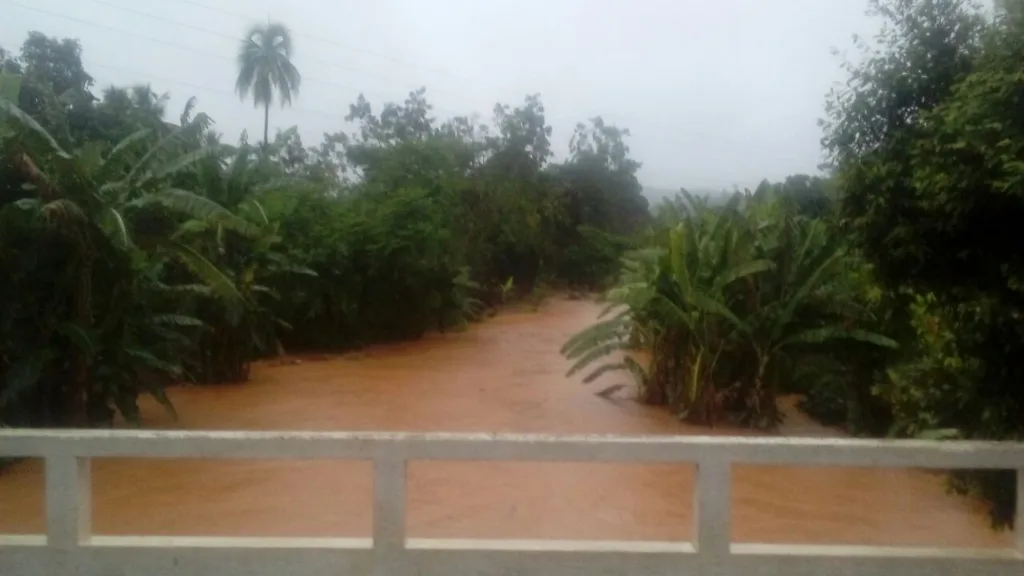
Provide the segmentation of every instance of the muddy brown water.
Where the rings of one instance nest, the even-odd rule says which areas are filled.
[[[259,364],[249,384],[175,389],[171,395],[181,417],[175,422],[154,406],[145,406],[146,428],[273,430],[477,431],[678,435],[744,432],[688,428],[661,410],[640,406],[626,398],[601,399],[592,393],[626,377],[610,375],[589,386],[563,376],[568,365],[557,350],[569,335],[593,321],[599,309],[594,303],[555,299],[537,312],[506,313],[461,333],[429,336],[420,341],[372,348],[366,355],[307,359],[298,364]],[[665,540],[690,539],[693,469],[688,466],[645,466],[602,464],[411,462],[408,483],[408,532],[415,537]],[[290,536],[367,536],[371,526],[371,468],[366,462],[143,460],[101,460],[93,463],[94,533],[108,534]],[[947,493],[941,477],[921,471],[837,468],[737,467],[734,473],[733,540],[743,542],[1007,547],[1012,535],[992,532],[979,504]],[[41,464],[27,460],[0,475],[0,533],[43,532]],[[784,435],[836,435],[791,410]]]

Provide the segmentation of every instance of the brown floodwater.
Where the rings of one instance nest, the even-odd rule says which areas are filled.
[[[181,417],[175,422],[154,406],[146,405],[144,425],[151,428],[275,430],[477,431],[677,435],[743,433],[735,430],[690,428],[661,410],[638,405],[619,393],[608,400],[593,393],[627,377],[611,374],[588,386],[564,377],[568,364],[557,351],[567,337],[596,318],[597,304],[553,298],[537,312],[508,313],[454,334],[432,335],[418,341],[372,348],[362,354],[304,359],[297,363],[267,362],[254,367],[251,381],[242,385],[176,388],[171,395]],[[412,462],[408,468],[408,530],[411,537],[427,537],[674,540],[691,538],[692,467],[686,466],[644,466],[600,464]],[[371,528],[371,470],[368,462],[144,460],[102,460],[93,462],[94,533],[106,534],[293,536],[368,536]],[[983,510],[976,502],[947,494],[941,476],[919,471],[842,468],[747,467],[734,471],[733,540],[743,542],[1008,547],[1012,535],[990,531]],[[41,464],[28,460],[0,474],[0,533],[43,532]],[[784,435],[836,435],[790,410]]]

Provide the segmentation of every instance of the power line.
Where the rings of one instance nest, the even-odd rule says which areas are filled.
[[[115,28],[101,23],[81,19],[76,17],[47,10],[34,6],[30,6],[9,0],[0,0],[23,9],[33,11],[55,17],[84,24],[106,29],[111,31],[129,35],[183,50],[220,59],[232,60],[221,55],[208,53],[189,47],[148,36],[132,31]]]
[[[236,42],[239,38],[225,33],[182,22],[103,0],[89,0],[90,2],[177,26],[209,34]],[[389,81],[395,81],[394,77],[380,74],[340,64],[334,61],[306,55],[304,58],[329,66],[352,72],[362,73]],[[475,97],[471,97],[461,92],[432,87],[430,93],[445,93],[476,102],[490,109],[495,103]],[[386,55],[366,50],[346,44],[300,32],[298,34],[316,39],[320,41],[356,51],[372,54],[389,59],[395,59]],[[252,21],[252,19],[236,13],[208,6],[189,0],[179,0],[179,2],[208,9]],[[413,67],[421,67],[425,69],[453,75],[467,81],[482,83],[476,80],[447,71],[425,67],[399,60],[403,64]],[[577,120],[550,114],[550,118],[563,121],[575,125]],[[307,78],[315,82],[338,85],[351,89],[355,88],[330,81],[314,78]],[[507,90],[515,90],[509,87],[500,87]],[[445,111],[450,114],[459,115],[452,111]],[[520,91],[516,90],[521,95]]]
[[[234,92],[211,86],[159,76],[146,71],[111,65],[91,60],[82,62],[85,68],[96,67],[143,76],[158,81],[204,91],[226,97],[234,100],[238,96]],[[349,123],[341,112],[329,112],[316,109],[292,106],[290,110],[307,114],[316,115],[334,120],[338,120],[342,123]],[[675,142],[660,136],[654,136],[654,138],[669,142]],[[664,186],[665,190],[673,187]]]
[[[196,49],[192,47],[167,41],[132,31],[116,28],[108,25],[47,10],[34,6],[28,6],[12,0],[0,0],[9,4],[28,10],[37,12],[51,16],[105,29],[115,32],[129,35],[207,57],[214,58],[234,63],[234,59],[223,55]],[[354,86],[333,81],[310,77],[303,77],[307,80],[342,88],[358,93],[367,94],[381,99],[386,102],[393,99],[382,94],[365,90]],[[460,116],[456,112],[435,106],[433,109],[454,116]]]
[[[214,58],[234,63],[234,59],[223,55],[196,49],[192,47],[164,40],[129,30],[120,29],[101,23],[83,19],[33,6],[26,5],[13,0],[0,0],[14,6],[47,15],[136,37],[145,40],[210,58]],[[304,77],[304,79],[352,91],[377,97],[386,102],[394,101],[390,97],[353,86],[333,81],[310,77]],[[221,33],[212,31],[149,14],[140,13],[152,18],[170,23],[211,33],[219,36],[230,37]],[[452,117],[466,116],[462,113],[431,105],[432,111],[444,113]],[[546,118],[560,120],[575,126],[578,120],[572,120],[566,117],[552,114],[546,114]],[[660,140],[664,142],[679,143],[669,138],[649,133],[645,138]],[[302,111],[316,114],[331,115],[326,112],[309,110]],[[181,81],[170,81],[175,83],[184,85],[189,84]],[[100,4],[107,4],[99,0],[92,0]],[[129,12],[138,12],[131,9],[125,9]],[[208,87],[201,87],[205,90],[212,90]]]
[[[185,86],[196,90],[200,90],[230,98],[237,101],[237,94],[227,90],[200,84],[158,76],[148,72],[100,63],[95,61],[90,60],[82,63],[87,67],[96,67],[138,75],[144,76],[157,81],[173,85]],[[334,113],[310,108],[291,106],[289,109],[297,112],[316,115],[345,122],[344,118],[345,114],[338,112]]]
[[[515,93],[517,98],[534,92],[486,81],[468,76],[446,69],[422,65],[390,55],[313,34],[300,30],[295,30],[297,35],[350,50],[381,58],[408,67],[421,69],[447,75],[468,82],[499,89],[509,94]],[[230,16],[252,23],[254,19],[249,16],[217,7],[211,6],[192,0],[172,0],[177,3],[189,5]],[[433,92],[449,93],[463,97],[467,95],[456,92],[440,89],[432,89]],[[552,116],[550,118],[559,119],[574,125],[577,121],[566,117]],[[613,118],[613,115],[604,114],[605,118]],[[623,117],[616,115],[620,120],[629,120]],[[493,103],[488,103],[488,107],[493,107]],[[594,116],[589,113],[587,117]]]
[[[522,90],[508,86],[497,84],[466,76],[450,70],[422,65],[405,60],[392,55],[386,54],[313,34],[300,30],[296,30],[296,34],[308,38],[349,50],[373,56],[412,68],[418,68],[451,76],[458,79],[521,94]],[[253,19],[249,16],[217,7],[211,6],[191,0],[173,0],[177,3],[185,4],[241,19],[251,23]]]
[[[215,94],[237,101],[237,94],[224,89],[202,84],[197,84],[192,82],[159,76],[147,71],[106,64],[92,60],[83,60],[83,65],[86,69],[96,67],[145,77],[152,80],[174,85],[182,86]],[[298,106],[290,106],[289,110],[301,113],[315,115],[337,121],[341,124],[352,124],[345,119],[346,114],[342,112],[331,112]]]
[[[96,67],[145,77],[152,80],[202,91],[230,98],[235,101],[239,100],[237,94],[224,89],[202,84],[160,76],[147,71],[111,65],[89,59],[83,61],[83,66],[87,69]],[[289,110],[302,113],[316,115],[344,122],[345,112],[332,112],[292,105]]]
[[[192,30],[205,33],[235,42],[239,42],[239,37],[187,23],[174,20],[161,16],[142,11],[115,3],[108,2],[103,0],[89,0],[90,2],[144,17]],[[395,78],[369,71],[344,65],[337,62],[306,55],[302,57],[310,60],[351,72],[356,72],[391,81]],[[331,82],[312,78],[311,80],[319,82]]]

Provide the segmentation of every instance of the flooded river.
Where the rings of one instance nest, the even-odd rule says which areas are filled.
[[[707,434],[708,430],[686,427],[661,410],[639,406],[626,399],[603,400],[592,393],[626,377],[610,375],[588,387],[564,376],[568,364],[557,352],[566,337],[594,320],[599,307],[585,301],[551,300],[538,312],[508,313],[457,334],[435,335],[416,342],[376,347],[364,354],[333,358],[308,358],[297,364],[255,366],[251,382],[243,385],[175,389],[172,397],[181,417],[175,423],[156,407],[146,406],[145,426],[155,428],[276,430],[476,431],[649,434]],[[415,537],[687,540],[691,535],[692,468],[685,466],[644,466],[519,463],[413,463],[409,465],[408,530]],[[365,536],[370,534],[371,476],[368,462],[154,461],[95,461],[93,467],[94,532],[102,534],[293,536]],[[1011,535],[992,533],[978,504],[946,494],[941,477],[919,471],[761,467],[739,467],[734,471],[734,541],[1009,547]],[[0,475],[0,533],[43,532],[41,465],[30,460]],[[829,432],[792,413],[784,433],[817,435]]]

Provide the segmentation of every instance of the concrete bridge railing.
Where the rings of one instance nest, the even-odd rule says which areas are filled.
[[[844,546],[742,544],[730,542],[732,464],[808,465],[1017,470],[1018,518],[1024,518],[1024,444],[959,442],[700,437],[644,437],[381,433],[66,431],[0,430],[0,457],[40,457],[45,459],[46,535],[0,536],[0,576],[158,576],[162,575],[243,576],[410,575],[435,576],[488,575],[572,575],[861,576],[1024,576],[1024,530],[1018,528],[1014,549],[978,550]],[[692,463],[696,465],[694,542],[655,542],[435,539],[405,537],[406,463],[411,460],[473,460],[662,463]],[[372,538],[242,538],[95,536],[90,532],[90,461],[94,458],[337,459],[374,461],[374,525]]]

